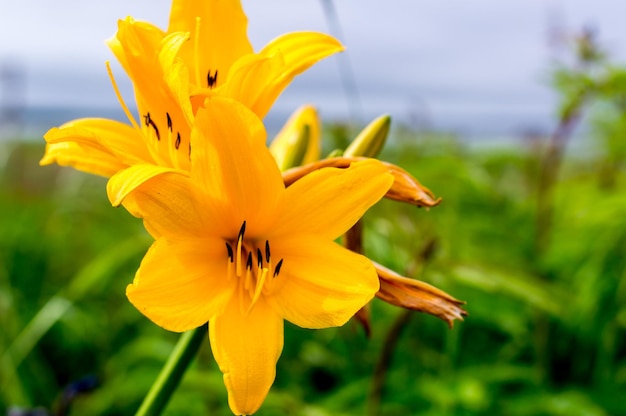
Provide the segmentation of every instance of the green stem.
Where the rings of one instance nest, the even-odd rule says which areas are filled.
[[[208,328],[207,323],[199,328],[183,333],[163,368],[144,400],[135,416],[151,416],[160,414],[167,404],[170,398],[176,389],[187,368],[195,356],[203,340],[207,335]]]

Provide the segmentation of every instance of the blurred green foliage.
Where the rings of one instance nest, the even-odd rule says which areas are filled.
[[[530,145],[513,149],[469,150],[453,139],[395,130],[395,143],[380,157],[405,167],[445,201],[429,211],[383,200],[365,218],[365,247],[367,255],[394,269],[429,282],[468,302],[469,317],[451,330],[436,318],[402,311],[376,300],[372,304],[372,337],[368,340],[356,322],[342,328],[312,331],[286,325],[285,348],[278,365],[277,380],[259,415],[402,415],[413,414],[436,415],[615,415],[626,414],[626,279],[626,177],[618,165],[613,172],[612,187],[606,188],[600,166],[602,155],[567,157],[553,192],[553,220],[547,249],[538,253],[535,243],[540,150]],[[128,303],[123,293],[150,242],[139,220],[108,204],[104,180],[63,168],[37,166],[42,145],[4,145],[0,194],[0,359],[0,413],[11,407],[59,407],[64,388],[88,375],[97,376],[98,387],[75,398],[69,414],[117,415],[134,413],[179,336],[155,327]],[[166,410],[166,414],[230,414],[221,377],[206,341]],[[381,391],[372,395],[374,368],[382,368]],[[391,345],[390,356],[382,357],[386,345]]]
[[[375,299],[371,304],[372,336],[368,340],[356,321],[341,328],[311,331],[286,324],[284,352],[278,364],[276,381],[259,415],[329,416],[334,415],[626,415],[626,95],[626,70],[611,65],[588,31],[578,38],[575,64],[555,68],[552,85],[562,98],[554,135],[544,140],[526,141],[502,148],[471,149],[449,136],[396,128],[381,158],[404,167],[444,200],[440,206],[427,210],[383,200],[365,215],[365,254],[392,269],[433,284],[466,302],[469,316],[451,330],[436,318],[400,310]],[[67,415],[133,415],[179,337],[152,324],[130,305],[123,294],[151,241],[138,219],[110,206],[105,194],[105,180],[56,166],[38,167],[44,144],[0,143],[0,411],[41,408],[61,414],[69,396],[75,395]],[[206,341],[166,409],[167,415],[230,414],[222,378]],[[571,133],[582,116],[588,116],[590,151],[567,153]],[[345,148],[351,134],[345,125],[328,126],[326,135],[336,148]]]

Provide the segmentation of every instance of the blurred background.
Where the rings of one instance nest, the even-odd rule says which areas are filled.
[[[275,384],[259,415],[626,415],[626,180],[626,32],[623,28],[623,7],[614,1],[480,0],[469,2],[338,0],[242,1],[249,19],[249,35],[256,49],[288,30],[316,30],[333,34],[346,44],[348,52],[321,62],[294,81],[278,101],[265,121],[271,137],[300,104],[316,104],[324,123],[323,138],[326,153],[345,146],[368,121],[384,112],[392,115],[394,125],[381,158],[403,166],[444,201],[428,211],[383,200],[365,217],[365,252],[371,258],[406,275],[431,283],[466,302],[469,316],[450,330],[437,318],[400,310],[375,299],[371,305],[371,336],[356,323],[335,329],[308,331],[287,324],[285,345]],[[39,167],[45,130],[77,117],[124,118],[107,77],[104,62],[113,58],[103,41],[115,33],[117,19],[130,15],[166,27],[170,3],[163,0],[85,3],[71,0],[1,2],[0,14],[0,414],[133,415],[179,337],[151,324],[128,303],[123,293],[150,242],[140,222],[121,209],[112,209],[105,195],[105,180],[56,166]],[[166,414],[229,414],[221,375],[206,344],[167,408]],[[127,103],[133,103],[132,87],[118,64],[112,65]]]

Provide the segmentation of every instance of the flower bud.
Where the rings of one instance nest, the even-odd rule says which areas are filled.
[[[384,146],[389,131],[391,119],[390,115],[383,115],[374,120],[359,133],[359,134],[346,149],[343,154],[346,157],[355,157],[359,156],[376,158]]]
[[[320,124],[315,107],[306,105],[295,111],[272,142],[269,149],[275,159],[280,170],[283,171],[290,168],[318,160],[320,156]]]

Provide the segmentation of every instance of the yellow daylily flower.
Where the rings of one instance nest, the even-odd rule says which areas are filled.
[[[342,50],[343,46],[335,39],[325,34],[310,32],[297,32],[285,34],[272,41],[258,53],[254,53],[247,37],[247,19],[238,0],[213,0],[198,2],[187,0],[174,0],[172,6],[168,31],[164,31],[148,22],[136,21],[130,17],[118,22],[118,31],[108,44],[133,83],[140,121],[136,122],[124,104],[114,82],[114,88],[132,125],[104,119],[87,119],[75,120],[45,133],[46,151],[40,165],[55,163],[72,166],[80,170],[109,177],[121,170],[138,163],[145,163],[188,172],[190,165],[190,134],[195,114],[207,96],[218,95],[233,98],[247,106],[261,118],[265,116],[276,99],[293,78],[321,59]]]
[[[379,288],[378,273],[370,260],[346,249],[334,241],[348,229],[387,192],[394,179],[384,165],[373,159],[356,162],[346,169],[326,168],[307,175],[286,188],[279,170],[265,144],[265,131],[259,119],[244,106],[235,101],[213,96],[198,110],[191,138],[193,150],[190,176],[150,165],[136,165],[120,173],[130,181],[143,170],[159,171],[129,194],[123,185],[125,181],[108,182],[109,199],[123,204],[144,221],[155,240],[142,262],[133,282],[126,290],[132,304],[156,324],[173,331],[188,331],[209,321],[209,336],[213,353],[223,374],[231,409],[236,414],[253,414],[262,403],[275,377],[275,366],[283,347],[283,320],[305,328],[323,328],[342,325],[375,295]]]

